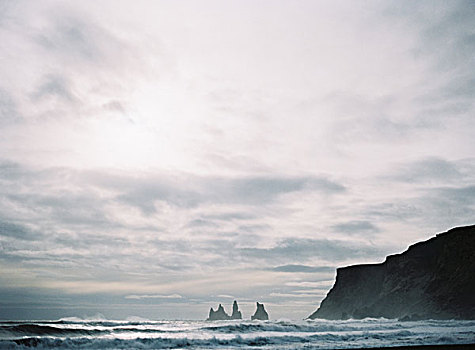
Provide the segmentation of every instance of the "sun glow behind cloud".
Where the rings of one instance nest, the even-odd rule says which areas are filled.
[[[91,121],[86,132],[88,139],[86,145],[82,149],[84,161],[87,167],[102,167],[106,168],[110,167],[130,169],[131,168],[143,168],[155,163],[155,160],[164,161],[171,151],[167,154],[166,140],[164,140],[146,128],[142,125],[135,123],[130,119],[116,117],[113,119],[100,119]]]

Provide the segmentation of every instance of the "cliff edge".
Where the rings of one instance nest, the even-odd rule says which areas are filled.
[[[397,318],[404,320],[429,319],[475,319],[475,225],[471,226],[459,227],[437,235],[429,240],[411,245],[404,253],[388,256],[383,263],[351,266],[338,268],[335,284],[317,309],[309,318],[340,319],[374,317]]]

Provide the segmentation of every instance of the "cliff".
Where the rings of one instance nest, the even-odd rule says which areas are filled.
[[[427,319],[475,319],[475,226],[459,227],[437,235],[429,240],[412,245],[403,253],[389,256],[380,264],[357,265],[337,269],[337,277],[334,285],[318,309],[308,318],[339,319],[374,317],[399,318],[404,320]]]

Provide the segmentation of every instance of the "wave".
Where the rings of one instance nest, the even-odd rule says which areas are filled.
[[[84,318],[74,317],[65,317],[60,319],[60,321],[69,321],[80,322],[97,321],[95,322],[102,321],[108,321],[103,314],[99,313],[96,314],[92,316],[85,316]]]
[[[231,339],[221,339],[217,338],[203,339],[175,338],[152,338],[120,339],[95,339],[85,338],[67,339],[63,340],[43,338],[44,339],[32,338],[20,339],[7,342],[0,342],[0,348],[5,349],[30,348],[34,347],[40,349],[68,349],[72,348],[77,349],[151,349],[164,348],[168,349],[181,348],[203,348],[223,346],[231,347],[275,345],[296,342],[302,343],[302,339],[297,337],[281,337],[277,338],[261,337],[246,339],[239,336]]]
[[[11,336],[60,336],[64,337],[85,335],[90,336],[96,336],[104,334],[112,334],[128,332],[145,333],[174,333],[200,331],[217,334],[247,334],[271,332],[276,333],[313,333],[318,334],[331,332],[335,333],[350,332],[386,332],[407,329],[416,329],[420,327],[451,328],[462,327],[466,329],[475,327],[475,322],[467,321],[461,322],[433,321],[421,323],[420,321],[408,323],[394,322],[381,322],[368,325],[361,322],[317,322],[310,320],[295,322],[286,320],[274,321],[237,321],[197,322],[178,321],[174,322],[168,321],[82,321],[64,320],[54,321],[44,321],[40,323],[0,322],[0,336],[7,334]]]
[[[141,320],[137,319],[129,320],[109,320],[103,321],[89,320],[85,320],[74,318],[64,318],[54,321],[41,321],[41,323],[46,324],[69,325],[78,325],[104,327],[127,326],[145,326],[143,325],[157,326],[167,324],[169,324],[169,321],[165,321]]]
[[[345,348],[357,348],[406,345],[461,344],[475,341],[475,321],[432,321],[398,322],[394,320],[324,321],[309,320],[293,322],[288,320],[270,321],[219,321],[215,322],[193,321],[152,321],[148,320],[102,321],[61,319],[54,321],[0,322],[0,349],[71,349],[109,349],[194,348],[198,349],[221,348],[233,349],[244,348],[288,349]]]
[[[60,339],[50,338],[28,338],[5,341],[0,341],[0,349],[29,349],[33,348],[42,349],[159,349],[168,349],[185,348],[204,349],[220,347],[234,348],[253,347],[272,347],[272,349],[296,349],[304,347],[308,349],[319,349],[327,347],[348,347],[348,343],[355,348],[375,346],[374,339],[377,335],[367,335],[364,341],[354,342],[358,337],[354,335],[339,336],[331,334],[315,335],[306,337],[298,336],[261,336],[250,338],[238,336],[226,339],[214,337],[206,339],[188,338],[137,338],[133,339],[103,338],[87,338],[89,337]],[[454,338],[440,337],[424,344],[429,345],[454,344]],[[406,336],[405,332],[395,334],[391,346],[408,345],[407,341],[397,338]],[[412,343],[411,345],[421,345]]]
[[[182,331],[170,329],[169,330],[154,328],[147,328],[128,325],[117,327],[104,326],[102,323],[100,329],[94,328],[64,328],[47,325],[33,324],[21,324],[19,325],[0,325],[0,336],[4,338],[7,337],[12,338],[16,337],[31,336],[73,337],[84,336],[100,336],[110,334],[135,333],[147,333],[151,334],[156,333],[158,334],[163,333],[179,333]]]
[[[355,331],[359,331],[368,330],[367,326],[363,326],[344,324],[332,324],[328,322],[321,322],[307,321],[304,323],[299,323],[288,321],[279,321],[275,322],[244,322],[229,324],[224,324],[211,325],[202,329],[224,333],[232,333],[237,332],[241,333],[254,332],[309,332],[313,333],[330,332]],[[392,330],[403,329],[402,325],[398,323],[392,324],[380,324],[371,328],[373,330]]]
[[[106,333],[106,331],[94,329],[68,328],[61,328],[48,325],[28,324],[20,324],[18,325],[4,325],[0,326],[0,334],[10,336],[61,336],[65,337],[68,336],[95,336],[100,335]]]
[[[222,346],[233,346],[237,347],[248,346],[254,347],[259,346],[299,344],[307,344],[311,342],[313,337],[283,336],[277,337],[268,337],[262,336],[251,338],[244,338],[239,336],[229,339],[225,339],[213,337],[208,339],[178,338],[138,338],[134,339],[74,338],[63,339],[39,338],[33,338],[19,339],[8,342],[0,342],[0,347],[7,348],[10,344],[11,348],[19,347],[30,348],[32,347],[49,349],[54,348],[97,349],[128,349],[135,348],[142,349],[167,348],[171,349],[176,348],[202,348]],[[334,336],[326,336],[325,340],[330,341],[341,340]]]

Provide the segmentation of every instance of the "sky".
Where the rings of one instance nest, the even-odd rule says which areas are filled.
[[[221,302],[229,313],[233,299],[238,300],[245,319],[251,317],[257,301],[264,303],[271,318],[302,319],[313,313],[334,283],[335,268],[353,264],[382,262],[388,254],[403,252],[409,245],[457,226],[475,223],[475,1],[308,1],[304,0],[174,1],[0,1],[0,319],[56,319],[64,317],[123,319],[134,316],[152,319],[202,319]]]

